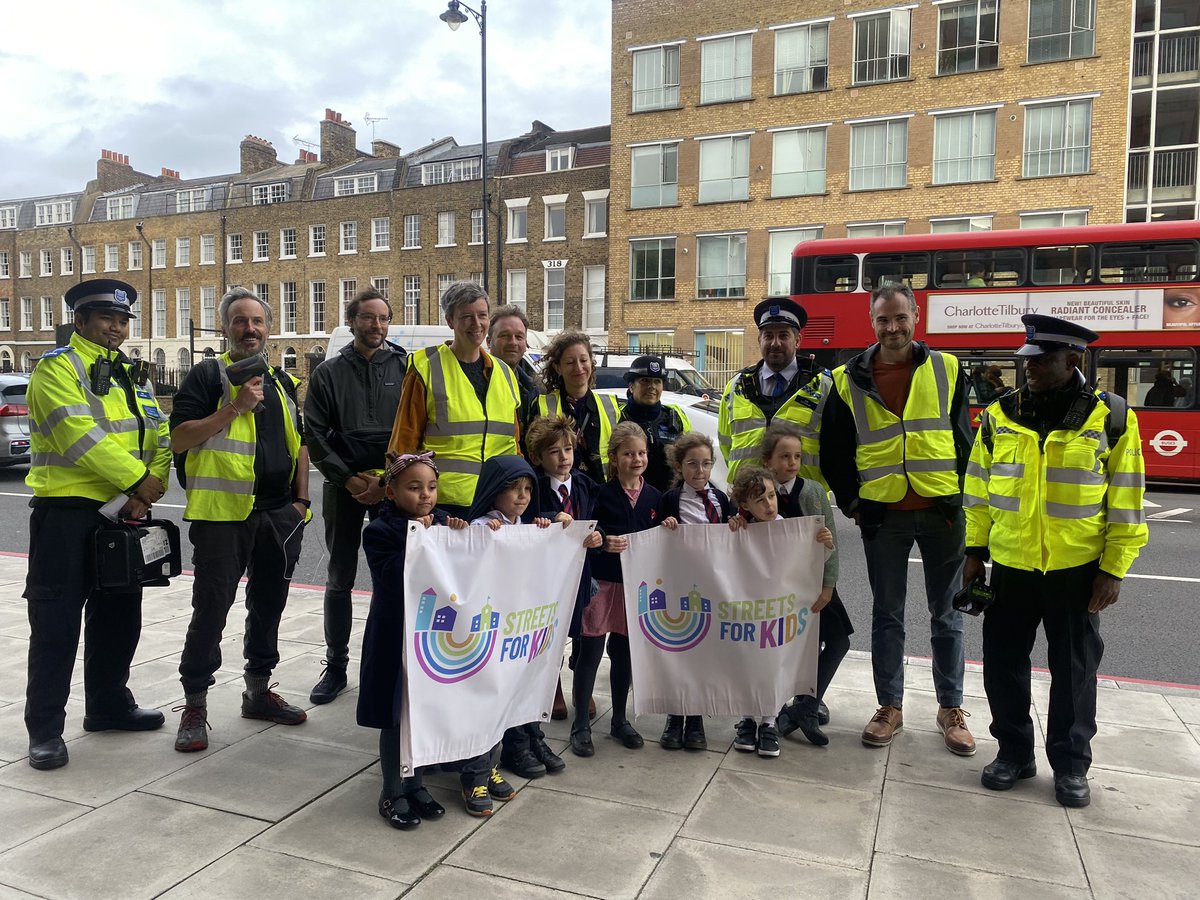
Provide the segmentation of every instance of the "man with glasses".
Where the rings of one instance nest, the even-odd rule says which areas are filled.
[[[303,409],[306,435],[311,461],[324,476],[322,508],[329,561],[324,603],[324,628],[327,648],[325,670],[309,696],[313,704],[330,703],[347,685],[348,646],[352,623],[351,593],[356,577],[364,514],[371,514],[384,495],[378,479],[385,466],[385,452],[398,407],[408,352],[387,340],[392,311],[382,294],[373,287],[360,291],[347,306],[346,319],[354,341],[314,370]]]

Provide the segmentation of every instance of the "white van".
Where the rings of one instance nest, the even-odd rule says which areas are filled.
[[[410,352],[452,340],[454,335],[452,329],[444,325],[403,325],[394,323],[389,326],[388,340],[399,345]],[[326,349],[326,358],[333,358],[343,347],[352,342],[353,337],[349,326],[337,326],[332,333]],[[527,332],[528,356],[532,364],[540,357],[540,348],[544,347],[548,340],[544,332],[532,331]]]

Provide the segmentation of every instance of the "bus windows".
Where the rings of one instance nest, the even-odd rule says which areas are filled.
[[[832,256],[820,256],[815,258],[813,288],[815,292],[850,292],[858,290],[858,258],[852,254]]]
[[[1134,408],[1193,408],[1196,402],[1196,351],[1192,348],[1146,348],[1113,350],[1103,349],[1096,353],[1096,387],[1122,395]]]
[[[1072,246],[1054,246],[1033,248],[1032,255],[1031,280],[1034,285],[1056,285],[1085,284],[1091,281],[1095,267],[1094,262],[1095,248],[1090,245],[1074,245]]]
[[[967,376],[968,388],[968,404],[974,406],[985,406],[1017,387],[1017,365],[1012,355],[1003,356],[981,355],[972,353],[961,356],[959,361]]]
[[[1196,280],[1197,274],[1198,249],[1196,243],[1191,241],[1120,244],[1103,245],[1100,249],[1100,280],[1105,283],[1137,283]]]
[[[971,289],[997,287],[1015,287],[1021,283],[1024,266],[1024,252],[1019,248],[980,249],[968,251],[938,251],[935,255],[934,269],[936,276],[936,283],[939,288]]]
[[[873,253],[866,256],[863,266],[863,288],[868,291],[885,284],[904,284],[914,290],[921,290],[928,287],[929,279],[929,258],[927,253]]]

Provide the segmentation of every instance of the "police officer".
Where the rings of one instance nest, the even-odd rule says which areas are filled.
[[[179,669],[186,699],[174,748],[183,753],[208,748],[206,696],[221,662],[221,636],[243,573],[249,575],[246,591],[247,617],[243,645],[245,663],[241,716],[294,726],[306,721],[306,713],[270,689],[270,674],[279,661],[278,627],[286,603],[291,575],[300,553],[303,527],[311,516],[308,488],[309,462],[296,403],[296,379],[277,368],[235,387],[226,370],[230,364],[262,354],[272,321],[271,307],[250,291],[236,286],[223,296],[217,310],[230,350],[191,369],[179,387],[171,415],[171,440],[175,453],[185,453],[186,510],[195,571],[190,619]]]
[[[647,435],[648,462],[644,475],[646,482],[665,493],[674,483],[674,475],[667,458],[667,448],[692,427],[684,408],[676,404],[661,403],[665,374],[662,358],[645,355],[636,358],[624,376],[627,387],[627,396],[619,420],[636,422]]]
[[[1055,799],[1066,807],[1084,807],[1091,801],[1087,775],[1091,760],[1090,740],[1096,731],[1096,677],[1103,650],[1098,613],[1118,601],[1121,581],[1149,537],[1143,510],[1144,469],[1137,418],[1121,397],[1089,387],[1078,367],[1083,352],[1099,336],[1086,328],[1048,315],[1024,315],[1026,342],[1016,353],[1024,358],[1025,386],[993,402],[984,412],[968,466],[964,492],[967,524],[963,585],[985,578],[984,562],[991,556],[994,602],[983,615],[984,684],[993,717],[991,732],[999,743],[997,759],[982,770],[981,783],[991,790],[1006,790],[1035,774],[1034,727],[1030,714],[1030,654],[1040,622],[1044,627],[1051,681],[1045,751],[1054,772]]]
[[[762,360],[740,372],[728,383],[721,398],[718,425],[719,444],[728,466],[728,479],[731,484],[738,468],[747,461],[758,463],[761,454],[760,447],[767,427],[774,418],[794,423],[802,433],[802,463],[799,476],[826,484],[820,470],[818,452],[822,415],[833,385],[829,373],[815,367],[811,361],[797,358],[797,344],[808,315],[802,306],[786,297],[764,299],[753,310]]]
[[[354,339],[334,357],[324,361],[313,373],[304,404],[304,421],[310,458],[324,477],[322,504],[326,545],[329,556],[323,611],[326,650],[325,671],[309,695],[313,704],[330,703],[346,686],[352,616],[351,592],[356,578],[364,516],[385,498],[378,480],[385,467],[385,454],[399,401],[408,356],[405,350],[387,339],[392,312],[379,290],[371,286],[359,292],[346,307],[346,320]]]
[[[887,747],[903,723],[905,608],[910,552],[914,542],[920,547],[930,618],[934,684],[940,706],[936,720],[948,751],[963,756],[973,755],[976,747],[961,710],[964,670],[962,621],[952,602],[961,580],[964,548],[961,482],[971,447],[966,377],[954,355],[938,352],[912,338],[920,316],[911,288],[894,282],[875,287],[870,296],[870,321],[878,341],[832,373],[835,389],[826,407],[820,441],[820,464],[843,512],[859,524],[873,597],[872,666],[879,708],[860,737],[869,747]]]
[[[26,597],[31,630],[25,720],[30,740],[29,763],[35,770],[66,766],[69,754],[61,736],[83,612],[84,626],[85,731],[158,729],[165,721],[161,712],[139,708],[127,686],[129,670],[140,636],[142,590],[138,587],[123,591],[103,590],[94,585],[94,534],[105,521],[99,509],[124,493],[128,498],[119,511],[123,517],[141,517],[164,494],[171,461],[166,421],[156,404],[145,364],[132,364],[118,349],[127,338],[136,289],[118,280],[96,279],[72,286],[63,299],[74,312],[74,331],[67,346],[50,351],[39,361],[28,387],[32,461],[26,482],[33,491]]]

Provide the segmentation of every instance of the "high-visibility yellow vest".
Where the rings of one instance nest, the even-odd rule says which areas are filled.
[[[596,402],[599,413],[599,447],[595,449],[599,456],[602,465],[607,472],[608,465],[608,446],[612,430],[619,421],[623,406],[616,395],[597,393],[593,391],[591,395]],[[570,415],[569,410],[564,411],[559,391],[538,395],[538,415],[543,416]],[[577,427],[582,423],[576,423]]]
[[[758,377],[758,371],[744,370],[728,383],[721,399],[718,421],[718,440],[728,468],[728,480],[731,484],[739,468],[746,463],[755,465],[761,462],[761,446],[769,422],[765,414],[747,395],[747,389]],[[833,386],[830,374],[822,370],[783,403],[770,421],[790,422],[801,432],[801,465],[798,473],[803,479],[815,481],[828,488],[820,470],[819,457],[820,427],[825,405]]]
[[[25,481],[37,497],[80,497],[107,502],[142,479],[149,472],[167,484],[171,461],[168,422],[155,401],[151,387],[134,385],[135,402],[132,410],[125,389],[114,373],[123,364],[114,359],[109,391],[101,396],[92,391],[91,370],[99,358],[109,356],[109,351],[74,332],[68,346],[51,350],[38,361],[27,389],[30,432],[31,465]]]
[[[422,442],[423,449],[435,451],[439,472],[438,501],[450,505],[471,506],[483,461],[493,456],[517,454],[516,419],[520,404],[517,379],[510,367],[497,357],[491,356],[492,369],[486,396],[486,405],[481,405],[475,389],[448,345],[441,343],[410,354],[410,363],[425,384],[427,421]]]
[[[237,416],[223,429],[186,453],[186,487],[187,503],[184,514],[185,520],[218,521],[243,521],[253,512],[255,476],[254,468],[257,436],[257,417],[251,410]],[[272,380],[284,412],[285,443],[291,462],[291,476],[294,480],[300,445],[296,405],[278,377],[289,378],[294,388],[299,382],[290,374],[274,370]],[[225,370],[232,361],[230,354],[226,353],[217,358],[222,388],[217,410],[234,402],[243,387],[231,385]]]
[[[1038,433],[1010,418],[997,401],[984,411],[967,469],[964,490],[967,547],[988,547],[992,558],[1000,564],[1021,570],[1046,572],[1078,566],[1100,559],[1100,568],[1114,576],[1123,578],[1149,536],[1142,502],[1145,486],[1144,463],[1136,414],[1125,406],[1125,430],[1111,447],[1106,425],[1110,409],[1105,394],[1097,391],[1098,401],[1081,428],[1052,430],[1040,447]]]
[[[960,491],[953,428],[949,413],[954,389],[959,374],[959,363],[953,355],[930,350],[926,359],[914,369],[902,418],[893,414],[878,395],[866,392],[850,379],[845,364],[832,372],[833,383],[852,413],[857,433],[856,463],[861,481],[859,491],[860,498],[885,503],[898,502],[904,497],[910,485],[917,494],[930,498],[958,495]]]

